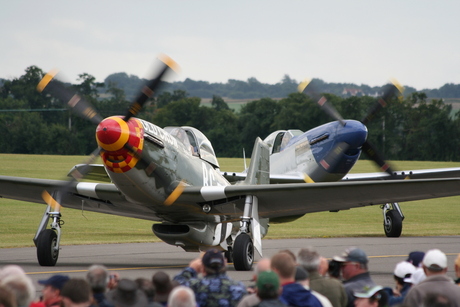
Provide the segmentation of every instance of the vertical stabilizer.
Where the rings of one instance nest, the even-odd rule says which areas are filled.
[[[243,184],[251,185],[258,184],[270,184],[270,157],[269,148],[267,144],[262,141],[258,136],[254,145],[254,146],[248,171],[247,172],[247,176]]]

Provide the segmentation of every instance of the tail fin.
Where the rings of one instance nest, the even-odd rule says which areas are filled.
[[[269,148],[267,144],[257,137],[254,146],[248,171],[247,172],[247,176],[243,184],[249,185],[260,184],[270,184],[270,173]]]

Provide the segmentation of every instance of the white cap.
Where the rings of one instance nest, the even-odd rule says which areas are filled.
[[[408,274],[412,274],[415,272],[416,268],[410,263],[406,261],[402,261],[397,264],[394,271],[394,275],[400,278],[410,277],[408,276]]]
[[[441,251],[438,249],[433,249],[428,251],[427,251],[423,259],[423,265],[428,269],[432,271],[440,271],[446,268],[447,268],[447,258],[445,254]]]
[[[411,277],[407,278],[404,279],[404,282],[414,284],[412,285],[416,285],[423,281],[426,277],[425,272],[424,274],[423,268],[417,268],[413,274],[412,273]]]

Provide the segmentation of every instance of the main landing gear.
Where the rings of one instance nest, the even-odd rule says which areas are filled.
[[[57,210],[51,212],[51,208],[52,207],[48,206],[44,214],[36,234],[34,238],[34,242],[37,248],[37,257],[38,261],[41,266],[54,266],[57,262],[59,254],[59,246],[61,235],[61,227],[65,222],[61,218],[61,213]],[[51,229],[46,229],[48,223],[50,219],[52,219],[51,226],[50,224]]]
[[[257,250],[261,256],[261,234],[258,213],[258,202],[256,196],[247,196],[246,198],[243,216],[241,222],[241,226],[232,247],[225,253],[228,261],[232,258],[234,266],[237,271],[248,271],[251,269],[254,262],[255,254],[255,250]],[[252,235],[252,240],[249,234],[250,232]]]
[[[386,237],[400,237],[402,230],[402,221],[404,220],[404,216],[400,208],[398,203],[387,203],[381,207],[383,212],[384,222],[384,229]]]

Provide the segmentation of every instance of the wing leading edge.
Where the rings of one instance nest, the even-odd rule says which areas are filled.
[[[249,186],[239,185],[220,187],[186,187],[183,193],[176,202],[189,202],[208,203],[217,206],[226,199],[231,199],[243,195],[253,195],[258,197],[259,203],[259,216],[269,218],[291,216],[323,211],[334,211],[393,202],[400,202],[452,196],[460,195],[460,178],[453,178],[449,179],[430,179],[375,181],[341,182],[306,184],[291,184],[257,185]]]

